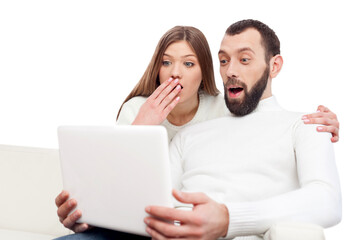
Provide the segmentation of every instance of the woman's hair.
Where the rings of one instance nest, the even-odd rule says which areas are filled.
[[[151,95],[160,84],[159,77],[159,73],[165,51],[171,44],[180,41],[186,41],[191,47],[195,53],[199,62],[202,75],[202,81],[199,89],[203,90],[208,94],[214,96],[218,95],[219,91],[216,87],[211,52],[207,41],[203,33],[196,28],[188,26],[175,26],[164,34],[159,41],[152,58],[146,70],[140,80],[131,92],[126,98],[119,110],[117,117],[118,120],[123,104],[135,96],[143,96],[147,97]]]

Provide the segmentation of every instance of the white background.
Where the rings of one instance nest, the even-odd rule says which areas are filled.
[[[150,60],[158,40],[167,30],[176,25],[189,25],[197,27],[207,36],[213,55],[218,88],[222,90],[222,83],[218,71],[217,51],[226,28],[235,21],[248,18],[261,20],[275,30],[280,39],[282,54],[285,62],[281,73],[273,82],[273,93],[285,108],[298,111],[313,112],[319,104],[324,104],[337,114],[341,124],[340,142],[335,144],[336,155],[343,191],[343,219],[340,225],[326,231],[327,239],[341,239],[358,238],[359,201],[358,186],[360,182],[358,147],[358,103],[360,42],[359,31],[359,8],[351,1],[158,1],[90,1],[64,0],[58,1],[42,0],[22,1],[14,0],[0,1],[0,144],[6,144],[57,148],[56,127],[63,124],[114,124],[118,109],[124,99],[140,78]]]

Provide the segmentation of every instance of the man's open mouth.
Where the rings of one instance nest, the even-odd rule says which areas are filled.
[[[241,93],[243,90],[243,88],[239,87],[232,87],[228,88],[228,93],[229,97],[234,98],[238,97]]]

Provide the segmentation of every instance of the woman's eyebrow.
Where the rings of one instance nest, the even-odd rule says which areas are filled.
[[[196,57],[196,55],[192,54],[188,54],[181,57],[184,57],[182,58],[189,57]]]
[[[181,56],[181,58],[192,57],[196,57],[196,55],[194,54],[189,54]],[[164,56],[170,57],[174,57],[172,55],[165,53],[164,52]]]

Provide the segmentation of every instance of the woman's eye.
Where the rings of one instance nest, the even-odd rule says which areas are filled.
[[[171,65],[171,62],[166,60],[167,61],[162,61],[162,65],[164,66],[168,66]]]
[[[190,62],[186,62],[184,63],[186,67],[190,67],[194,66],[194,63]]]

